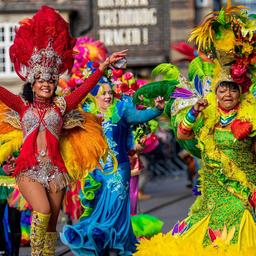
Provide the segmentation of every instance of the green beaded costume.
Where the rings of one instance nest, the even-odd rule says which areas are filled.
[[[197,206],[198,202],[197,201],[191,211],[191,215],[187,221],[193,225],[204,218],[205,216],[210,215],[210,218],[208,226],[213,230],[222,230],[225,224],[228,230],[235,226],[234,238],[232,238],[231,243],[238,243],[238,237],[241,221],[246,209],[253,215],[254,215],[252,208],[242,200],[229,191],[233,187],[234,192],[240,184],[233,180],[227,178],[222,172],[220,162],[214,162],[215,168],[211,160],[206,158],[205,161],[205,167],[200,172],[202,187],[201,185],[202,194],[199,198],[200,206]],[[255,170],[256,164],[256,156],[252,152],[252,139],[250,138],[242,141],[236,140],[230,130],[216,128],[214,134],[214,139],[217,147],[233,161],[245,173],[250,182],[256,185],[256,174]],[[207,245],[212,242],[206,232],[203,244]],[[245,191],[245,197],[247,193]]]

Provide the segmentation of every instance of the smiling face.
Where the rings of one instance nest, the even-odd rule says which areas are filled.
[[[234,108],[239,104],[240,98],[240,93],[238,85],[232,82],[223,82],[217,87],[216,94],[219,105],[222,109],[229,110],[233,109]]]
[[[109,84],[102,84],[98,92],[98,93],[95,98],[96,98],[97,104],[101,112],[105,112],[108,108],[113,102],[113,91],[110,86]]]
[[[56,84],[54,80],[50,80],[48,81],[44,80],[39,77],[39,78],[35,80],[35,82],[32,87],[33,92],[35,93],[36,97],[40,98],[44,98],[47,99],[52,97],[54,93],[55,89],[55,84]]]

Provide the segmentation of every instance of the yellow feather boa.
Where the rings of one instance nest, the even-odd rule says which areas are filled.
[[[200,130],[197,136],[199,139],[199,146],[203,153],[204,158],[206,157],[214,161],[222,163],[222,171],[229,179],[238,181],[240,183],[250,189],[251,193],[255,190],[255,185],[249,182],[245,174],[234,162],[229,159],[230,158],[217,148],[214,139],[214,131],[215,127],[218,122],[220,117],[217,108],[217,101],[215,93],[208,93],[207,98],[209,105],[202,113],[204,121],[204,126]],[[255,136],[256,126],[256,117],[255,113],[256,109],[256,100],[250,93],[242,95],[240,105],[238,111],[237,119],[251,122],[253,126],[253,131],[249,136]]]
[[[22,141],[23,135],[21,130],[16,130],[16,129],[14,130],[4,134],[0,134],[0,164],[1,164],[14,152],[19,150],[22,144]]]
[[[234,233],[230,230],[226,230],[222,232],[221,237],[219,237],[210,245],[206,247],[202,246],[204,236],[208,229],[210,217],[207,216],[193,226],[182,236],[178,235],[173,236],[170,232],[166,234],[159,233],[149,240],[145,239],[141,239],[140,243],[137,246],[137,252],[132,255],[137,256],[189,256],[246,256],[244,255],[252,256],[256,256],[256,245],[255,241],[256,237],[256,228],[254,220],[250,213],[246,210],[241,221],[238,244],[231,244],[230,241]]]
[[[106,158],[108,151],[108,146],[104,136],[100,122],[96,116],[92,114],[83,112],[83,116],[86,118],[83,124],[84,129],[79,128],[75,128],[67,132],[69,133],[60,138],[60,150],[66,167],[68,171],[69,176],[74,180],[78,180],[86,177],[88,173],[93,170],[97,167],[101,169],[100,163],[99,162],[101,158]]]

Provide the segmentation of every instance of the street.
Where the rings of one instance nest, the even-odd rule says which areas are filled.
[[[168,232],[177,221],[182,219],[187,216],[188,210],[191,205],[195,199],[191,194],[191,189],[186,187],[187,182],[186,175],[182,173],[182,174],[176,177],[164,177],[155,179],[148,183],[144,192],[152,195],[151,200],[139,201],[138,211],[142,213],[148,213],[153,215],[159,218],[164,221],[163,232],[164,233]],[[73,255],[68,249],[68,248],[58,241],[58,245],[56,251],[57,256],[64,255],[68,256]],[[20,251],[20,256],[30,256],[30,247],[22,247]],[[64,216],[60,214],[60,219],[58,227],[58,231],[61,231],[63,224],[63,220]]]

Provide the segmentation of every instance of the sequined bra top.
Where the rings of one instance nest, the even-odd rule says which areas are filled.
[[[42,121],[41,121],[39,116],[36,113],[32,106],[30,106],[25,112],[21,120],[21,124],[23,132],[24,137],[23,141],[25,141],[28,136],[37,128],[39,127],[39,131],[44,131],[42,130],[47,129],[58,139],[60,134],[63,122],[61,114],[60,114],[56,108],[56,107],[52,106],[45,114]]]

